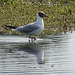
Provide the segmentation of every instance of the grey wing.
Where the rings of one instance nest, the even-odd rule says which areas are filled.
[[[16,28],[17,31],[25,33],[29,33],[34,31],[38,29],[39,27],[36,25],[32,24],[28,24],[28,25]]]

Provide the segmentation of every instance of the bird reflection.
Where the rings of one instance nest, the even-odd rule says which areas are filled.
[[[35,55],[37,59],[37,63],[42,64],[44,63],[44,51],[39,44],[31,43],[25,43],[27,44],[23,44],[19,46],[18,50],[28,52],[26,53],[34,54]]]

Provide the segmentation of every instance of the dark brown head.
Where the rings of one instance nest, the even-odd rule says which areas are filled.
[[[48,17],[44,12],[40,11],[38,14],[41,18],[46,17]]]

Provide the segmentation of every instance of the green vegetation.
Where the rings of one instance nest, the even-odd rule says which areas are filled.
[[[49,17],[48,18],[44,18],[45,25],[45,29],[47,29],[41,34],[45,34],[44,33],[47,34],[60,33],[64,31],[64,32],[69,31],[70,31],[74,30],[75,26],[75,1],[63,0],[62,0],[63,2],[57,0],[53,1],[55,0],[46,0],[48,1],[43,0],[39,0],[39,3],[38,0],[35,0],[35,3],[34,0],[30,0],[30,1],[27,0],[27,2],[23,0],[0,0],[0,34],[3,34],[11,32],[5,28],[5,25],[20,26],[24,26],[24,25],[35,21],[36,19],[36,13],[40,11],[44,11]],[[11,31],[12,34],[18,34],[17,32]]]

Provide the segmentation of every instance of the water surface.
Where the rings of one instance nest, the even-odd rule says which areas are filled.
[[[10,36],[0,35],[0,75],[75,75],[75,32],[71,33],[67,33],[62,35],[58,34],[54,35],[45,35],[44,38],[39,38],[35,43],[31,44],[31,42],[29,45],[28,41],[29,39],[23,36]]]

